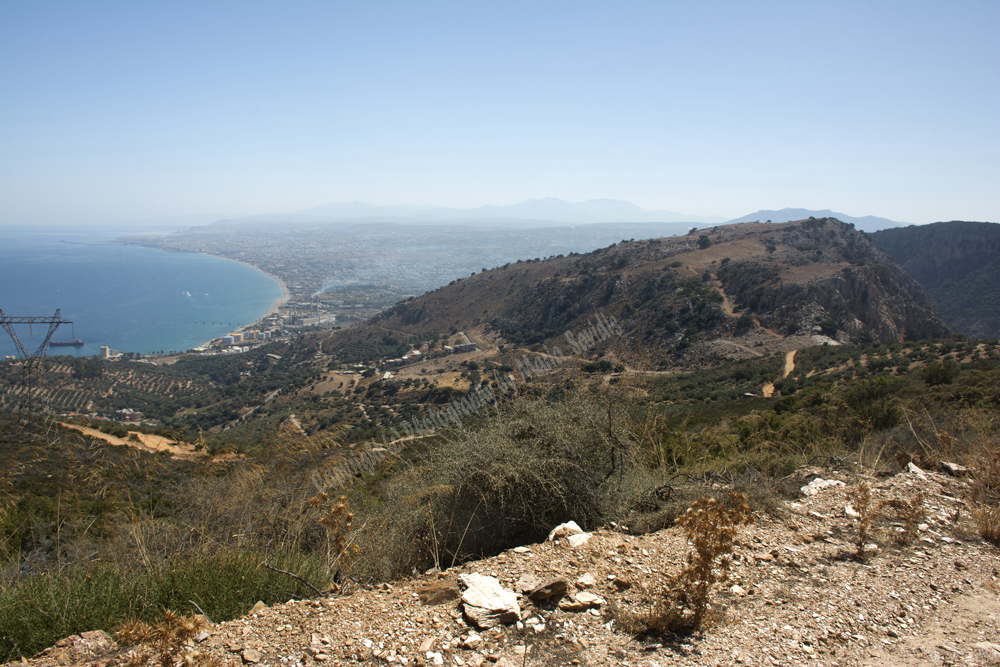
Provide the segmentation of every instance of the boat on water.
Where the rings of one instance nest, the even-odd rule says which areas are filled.
[[[73,341],[50,341],[48,346],[55,346],[59,347],[66,346],[71,346],[78,347],[84,345],[84,341],[76,337]]]

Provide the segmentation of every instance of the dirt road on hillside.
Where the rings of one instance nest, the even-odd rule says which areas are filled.
[[[783,374],[780,379],[783,379],[788,377],[795,368],[794,359],[797,349],[787,352]],[[774,384],[769,382],[763,386],[762,391],[764,397],[772,397],[775,389]]]

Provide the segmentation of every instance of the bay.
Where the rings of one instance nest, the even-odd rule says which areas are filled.
[[[128,234],[127,230],[52,231],[0,229],[0,306],[7,316],[52,316],[58,308],[63,319],[73,321],[73,325],[60,325],[52,340],[69,341],[76,337],[86,342],[82,347],[49,347],[48,355],[92,356],[104,345],[123,352],[147,354],[189,349],[261,318],[283,294],[277,281],[251,266],[208,255],[173,253],[134,246],[125,246],[108,243],[116,236]],[[17,332],[29,354],[37,349],[46,334],[47,325],[17,325]],[[0,355],[16,355],[16,348],[6,332],[0,332]]]

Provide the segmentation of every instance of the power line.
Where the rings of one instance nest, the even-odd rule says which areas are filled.
[[[34,409],[33,400],[36,393],[40,394],[44,376],[38,373],[36,369],[40,368],[50,340],[60,324],[72,324],[72,322],[61,318],[59,308],[52,317],[38,316],[21,317],[17,316],[8,316],[0,308],[0,323],[13,340],[22,364],[22,378],[18,409],[19,414],[23,416],[32,414]],[[47,324],[48,328],[46,336],[40,346],[31,354],[23,344],[13,326],[18,324]]]

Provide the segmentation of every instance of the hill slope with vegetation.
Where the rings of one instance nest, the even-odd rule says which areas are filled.
[[[894,258],[932,294],[945,321],[953,331],[972,337],[1000,337],[1000,224],[985,222],[951,221],[875,232],[871,237],[878,247]]]
[[[549,349],[557,345],[568,351],[564,334],[594,325],[598,314],[621,323],[623,333],[594,350],[590,357],[612,351],[623,357],[643,355],[661,368],[703,367],[728,357],[718,352],[717,341],[730,341],[729,357],[807,346],[813,342],[784,343],[786,336],[819,332],[846,342],[914,340],[950,335],[928,292],[864,234],[834,219],[811,219],[793,223],[724,225],[682,237],[622,242],[594,252],[517,262],[478,273],[397,305],[360,326],[334,333],[322,344],[323,351],[347,362],[361,350],[381,341],[464,330],[496,334],[498,344]]]
[[[820,346],[801,351],[773,397],[743,396],[743,390],[780,371],[781,357],[740,360],[695,373],[620,377],[607,384],[589,381],[567,365],[487,407],[475,418],[404,442],[346,446],[324,432],[307,437],[289,416],[278,435],[246,457],[207,454],[198,460],[182,460],[121,447],[6,416],[0,419],[0,659],[28,656],[72,633],[97,629],[112,631],[129,619],[157,620],[165,607],[183,615],[202,610],[215,622],[244,615],[259,599],[269,604],[307,597],[350,595],[378,582],[393,581],[436,566],[445,569],[541,540],[552,526],[569,518],[620,543],[665,529],[703,496],[742,491],[757,520],[794,532],[814,519],[787,514],[787,501],[807,502],[799,488],[823,466],[848,480],[883,479],[910,466],[937,471],[943,460],[968,467],[967,480],[949,488],[949,502],[961,509],[954,520],[937,519],[937,532],[967,544],[1000,540],[1000,422],[1000,342],[951,339],[861,346]],[[815,556],[834,569],[851,556],[854,527],[848,518],[819,540],[833,550]],[[874,526],[888,533],[862,533],[864,550],[894,554],[898,507],[888,505]],[[621,600],[642,609],[650,603],[639,588]],[[333,474],[351,460],[371,461],[344,477]]]

